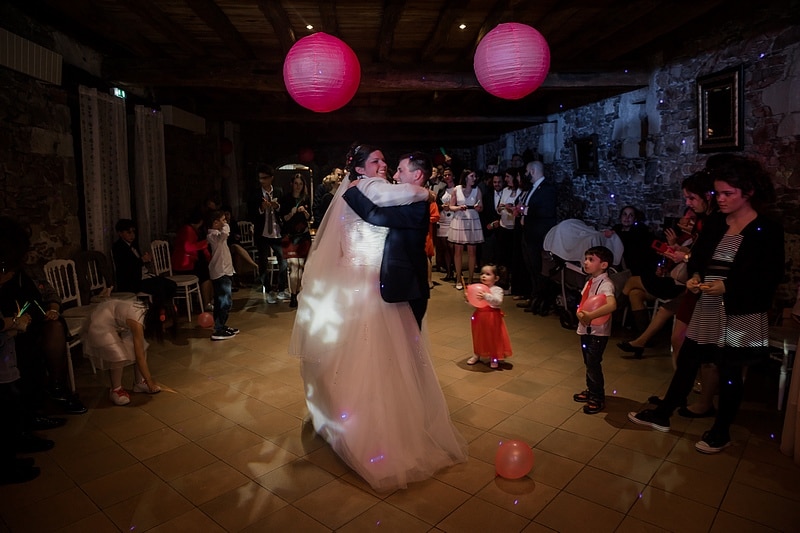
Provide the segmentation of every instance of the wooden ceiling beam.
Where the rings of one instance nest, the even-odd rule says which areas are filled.
[[[455,30],[454,25],[458,18],[463,16],[469,2],[466,0],[448,0],[439,15],[436,26],[426,43],[420,55],[420,61],[428,61],[448,42],[450,33]]]
[[[594,44],[592,50],[596,53],[594,57],[602,61],[610,61],[619,58],[652,42],[689,23],[724,3],[724,0],[709,0],[702,2],[693,2],[681,3],[680,9],[673,9],[667,14],[660,10],[638,19],[628,27],[609,35]]]
[[[378,35],[378,42],[377,61],[386,63],[392,50],[395,32],[406,4],[405,0],[384,0],[382,21]]]
[[[320,0],[318,6],[322,23],[322,31],[334,36],[339,36],[339,31],[338,18],[336,14],[336,0]]]
[[[200,18],[205,22],[207,26],[216,32],[222,42],[240,59],[251,59],[255,56],[248,44],[219,6],[213,0],[184,0],[189,7]]]
[[[258,61],[218,62],[196,62],[161,60],[107,60],[103,63],[103,75],[116,82],[155,87],[197,87],[285,92],[285,87],[279,67]],[[364,66],[359,91],[365,93],[395,92],[412,90],[427,91],[472,90],[480,89],[473,71],[431,71],[400,69],[396,70],[375,66]],[[548,88],[627,87],[632,89],[649,84],[649,73],[632,71],[627,73],[619,72],[550,73],[541,87]]]
[[[193,56],[202,57],[208,55],[203,46],[197,41],[180,26],[176,24],[171,20],[150,0],[122,0],[122,4],[132,12],[139,16],[142,20],[164,36],[168,41],[172,41],[182,50],[188,54]]]
[[[279,2],[272,0],[257,0],[258,7],[265,16],[268,22],[270,23],[282,49],[282,56],[285,57],[296,41],[296,36],[291,24],[290,18]]]
[[[98,9],[87,0],[75,0],[68,2],[64,2],[56,0],[45,0],[44,4],[54,12],[60,13],[101,37],[107,43],[110,34],[114,36],[113,46],[119,47],[128,51],[137,56],[147,58],[164,56],[164,52],[156,45],[142,37],[140,33],[111,21],[102,11]]]

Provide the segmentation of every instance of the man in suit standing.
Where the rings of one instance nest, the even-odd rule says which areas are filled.
[[[525,176],[531,183],[530,191],[520,203],[519,207],[520,221],[523,231],[523,259],[530,273],[532,286],[531,297],[531,306],[525,309],[526,312],[534,312],[545,315],[549,312],[549,302],[544,290],[546,281],[542,274],[542,255],[545,236],[556,223],[557,215],[557,200],[555,187],[550,181],[545,179],[543,163],[538,160],[527,163]]]
[[[504,180],[504,176],[498,172],[495,172],[490,175],[489,187],[485,191],[481,189],[484,206],[483,210],[479,213],[484,236],[484,242],[482,246],[479,265],[490,263],[498,264],[497,241],[497,234],[499,230],[500,214],[496,207],[501,203],[502,193],[505,185]]]
[[[254,225],[254,237],[258,252],[258,260],[262,283],[267,294],[267,302],[274,305],[278,300],[288,301],[290,296],[287,290],[288,284],[287,270],[288,264],[283,256],[282,237],[278,214],[280,207],[279,201],[284,192],[278,187],[273,186],[274,176],[274,169],[268,165],[259,165],[257,169],[258,178],[260,185],[259,189],[248,204],[250,218]],[[266,280],[268,261],[271,252],[276,257],[279,267],[277,282],[274,286],[268,286]]]
[[[428,201],[417,201],[408,205],[382,207],[373,202],[387,196],[391,197],[391,189],[397,186],[378,178],[356,180],[344,195],[345,201],[362,219],[373,225],[389,227],[380,271],[381,295],[384,301],[391,303],[408,302],[420,328],[427,308],[430,291],[427,280],[427,258],[425,254],[425,242],[429,224],[429,214]],[[431,162],[427,155],[419,152],[401,156],[394,178],[398,183],[423,187],[431,173]]]

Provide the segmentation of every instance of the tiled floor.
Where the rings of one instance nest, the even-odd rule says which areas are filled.
[[[469,308],[450,284],[434,288],[428,316],[437,372],[456,424],[469,443],[470,461],[437,474],[435,478],[389,494],[376,494],[341,462],[305,421],[306,412],[297,362],[285,350],[295,314],[286,304],[267,305],[259,291],[239,291],[229,323],[243,332],[230,342],[210,342],[209,332],[186,324],[178,341],[150,348],[152,372],[169,389],[156,396],[134,394],[131,407],[114,407],[108,401],[105,377],[93,376],[87,363],[78,367],[79,391],[91,410],[47,435],[58,443],[52,451],[35,456],[43,471],[39,479],[23,485],[0,487],[0,531],[69,531],[98,533],[108,531],[431,531],[472,532],[501,531],[800,531],[800,469],[776,449],[783,416],[775,410],[773,394],[746,402],[733,432],[736,445],[715,456],[699,455],[692,446],[711,422],[674,417],[672,432],[664,434],[629,424],[625,413],[640,407],[649,395],[663,392],[672,373],[669,355],[664,347],[641,361],[623,359],[611,339],[604,364],[609,397],[607,412],[592,416],[583,414],[571,395],[583,388],[583,369],[574,332],[562,329],[556,317],[540,317],[522,313],[509,298],[505,305],[515,355],[502,371],[464,365],[471,352]],[[495,477],[494,460],[499,440],[522,439],[534,447],[535,465],[528,477],[514,481]]]

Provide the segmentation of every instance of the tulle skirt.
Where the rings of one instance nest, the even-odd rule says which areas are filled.
[[[298,307],[288,353],[300,358],[307,405],[315,429],[342,459],[375,489],[383,491],[406,487],[408,483],[427,479],[440,469],[467,460],[467,445],[450,420],[449,411],[432,365],[427,334],[421,333],[409,305],[405,303],[386,303],[381,297],[379,276],[380,248],[372,265],[358,265],[358,254],[342,253],[337,226],[347,215],[337,194],[323,222],[323,236],[317,238],[306,265],[303,290],[298,297]]]
[[[481,357],[488,357],[501,360],[512,356],[512,350],[509,336],[503,319],[504,313],[500,308],[485,307],[476,309],[471,318],[471,325],[473,341],[473,353]]]

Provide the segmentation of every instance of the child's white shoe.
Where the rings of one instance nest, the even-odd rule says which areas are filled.
[[[473,365],[479,362],[480,360],[479,356],[478,355],[474,355],[468,359],[467,364],[469,365]]]
[[[133,391],[137,393],[144,393],[153,394],[157,393],[161,391],[160,387],[158,385],[152,390],[147,382],[148,381],[143,381],[134,384]]]
[[[500,367],[499,366],[498,360],[493,358],[491,361],[490,366],[492,369],[496,369]]]
[[[109,397],[112,402],[117,405],[120,406],[126,405],[130,403],[130,395],[124,388],[120,387],[116,389],[112,389],[109,394]]]

